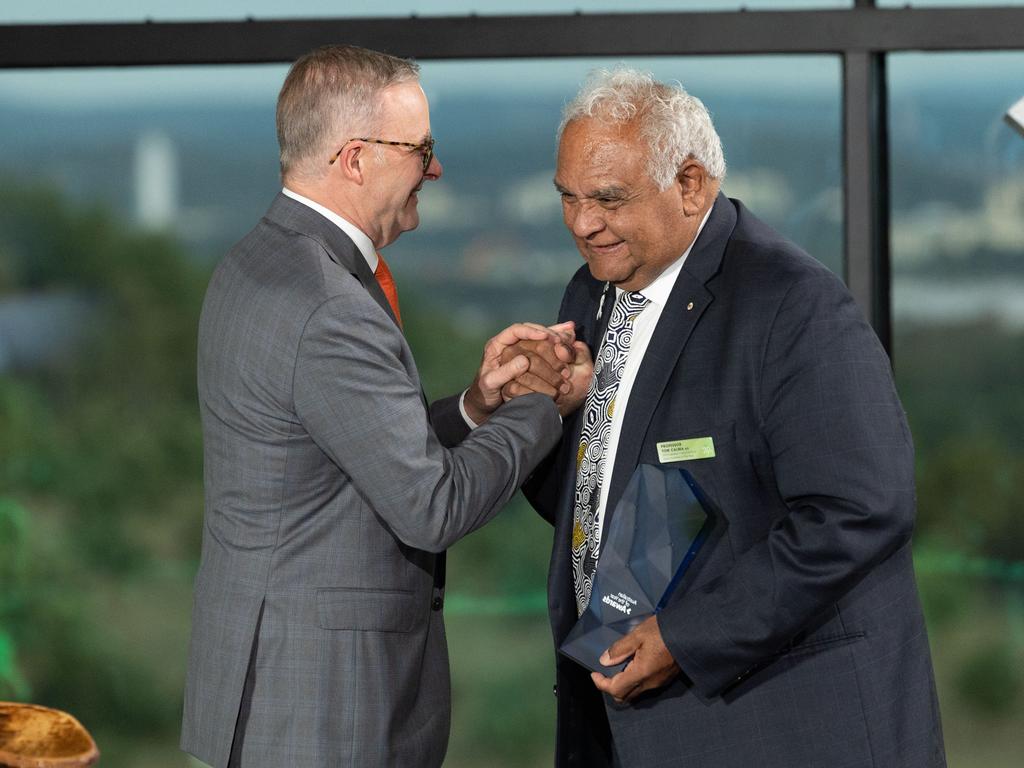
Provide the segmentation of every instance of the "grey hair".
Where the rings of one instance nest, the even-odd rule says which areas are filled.
[[[641,136],[648,144],[648,174],[662,190],[670,186],[686,159],[693,158],[703,166],[710,177],[721,181],[726,175],[726,166],[721,141],[714,127],[709,112],[700,100],[692,96],[677,82],[667,84],[654,80],[654,75],[629,68],[622,67],[612,70],[602,69],[593,71],[577,95],[564,109],[558,132],[559,139],[567,124],[575,120],[591,118],[607,123],[627,123],[637,121]]]
[[[348,138],[372,135],[381,119],[380,93],[391,85],[418,81],[419,67],[412,61],[355,46],[331,45],[316,49],[299,58],[291,67],[278,96],[276,118],[282,178],[299,175],[317,179],[326,173],[330,156]]]

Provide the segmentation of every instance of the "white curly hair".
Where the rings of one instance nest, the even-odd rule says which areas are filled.
[[[577,95],[564,109],[558,132],[559,140],[568,122],[590,117],[606,123],[638,122],[641,137],[648,143],[648,174],[661,189],[669,188],[686,158],[693,158],[703,166],[710,177],[719,181],[725,178],[726,166],[721,141],[713,125],[710,114],[702,102],[689,94],[678,82],[664,83],[657,81],[652,74],[624,67],[594,70]]]

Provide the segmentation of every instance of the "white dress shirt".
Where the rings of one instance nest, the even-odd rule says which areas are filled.
[[[667,301],[685,261],[692,249],[692,242],[690,247],[649,285],[639,291],[649,302],[633,322],[633,332],[631,344],[615,396],[615,406],[612,417],[609,439],[604,451],[603,473],[596,517],[598,534],[597,551],[600,552],[600,536],[602,531],[612,472],[614,468],[618,442],[625,417],[628,410],[629,397],[645,354]],[[694,239],[695,243],[711,212],[710,208],[702,220]],[[611,306],[604,306],[603,311],[611,312]],[[616,288],[616,299],[623,290]]]
[[[286,196],[318,212],[337,226],[350,238],[364,257],[372,272],[375,272],[378,264],[378,255],[369,237],[354,225],[336,213],[314,201],[284,187],[281,192]]]

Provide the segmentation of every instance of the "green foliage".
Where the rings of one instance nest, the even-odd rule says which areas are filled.
[[[175,657],[138,650],[138,599],[128,603],[125,592],[164,562],[191,562],[198,556],[197,536],[201,526],[201,433],[195,399],[195,336],[205,275],[169,237],[133,230],[101,210],[76,211],[50,190],[36,188],[0,189],[0,291],[31,295],[60,291],[86,297],[94,311],[77,333],[77,348],[65,359],[37,371],[0,374],[0,494],[13,501],[0,503],[0,689],[75,713],[91,729],[123,730],[136,735],[160,734],[172,744],[179,717],[186,623],[176,610]],[[191,567],[174,569],[177,593],[188,596]],[[104,762],[116,767],[119,757],[106,755]]]
[[[915,548],[915,565],[917,569],[918,584],[924,612],[928,625],[934,632],[953,628],[966,615],[971,599],[971,583],[959,574],[951,575],[947,572],[930,571],[921,567],[921,547],[919,543]]]
[[[29,687],[17,664],[15,644],[9,628],[23,601],[25,588],[26,555],[25,548],[26,515],[24,510],[11,499],[0,497],[0,698],[25,699],[29,694]]]
[[[423,386],[430,400],[459,393],[470,385],[479,367],[484,344],[498,329],[462,326],[453,321],[445,310],[411,288],[402,292],[402,308],[407,340],[414,353]]]
[[[1024,389],[1019,385],[1024,379],[1024,332],[1005,328],[993,321],[979,321],[956,325],[912,326],[901,328],[894,345],[895,370],[899,392],[909,416],[918,452],[926,454],[935,446],[969,437],[984,436],[1019,453],[1024,452]]]
[[[449,581],[452,590],[460,594],[529,596],[546,593],[547,570],[551,551],[552,527],[536,514],[522,495],[517,495],[493,521],[454,546],[450,552]],[[546,611],[546,602],[540,606],[541,611]]]
[[[126,515],[159,515],[185,484],[195,489],[201,472],[201,452],[194,391],[195,330],[205,277],[168,237],[129,230],[102,211],[75,212],[48,190],[0,190],[0,259],[11,288],[34,293],[65,289],[90,297],[97,309],[76,353],[57,370],[0,380],[0,458],[5,469],[0,477],[9,490],[40,491],[62,500],[77,512],[69,521],[77,542],[99,567],[120,571],[142,566],[144,555],[124,534],[122,522]]]
[[[82,602],[72,596],[62,597],[51,595],[43,610],[33,615],[32,640],[22,643],[26,666],[35,677],[34,695],[40,700],[77,714],[90,727],[114,727],[138,735],[160,735],[172,733],[180,715],[180,699],[172,692],[154,685],[154,663],[159,664],[158,658],[142,663],[127,656],[121,640],[95,621],[97,617],[82,610]]]
[[[553,740],[555,699],[552,695],[554,668],[550,633],[545,612],[536,614],[496,617],[484,615],[447,616],[453,683],[453,727],[446,764],[454,768],[476,768],[480,766],[531,766],[550,765]]]
[[[896,339],[896,373],[898,387],[912,427],[917,453],[918,537],[977,554],[1012,560],[1024,558],[1024,527],[1019,526],[1019,501],[1024,493],[1024,392],[1019,383],[1024,380],[1024,333],[1004,329],[993,323],[984,322],[961,326],[912,328]]]
[[[1024,687],[1024,676],[1021,671],[1020,649],[1013,649],[1004,639],[993,642],[974,648],[959,670],[956,681],[957,692],[972,709],[991,717],[1003,716],[1012,711]]]
[[[920,446],[918,454],[918,494],[921,529],[931,540],[941,540],[948,546],[1007,560],[1024,558],[1024,530],[1019,521],[1021,493],[1024,488],[1024,451],[997,433],[984,434],[952,435],[937,445]]]
[[[0,497],[0,588],[0,611],[12,600],[12,598],[24,585],[24,577],[26,561],[26,553],[24,549],[27,523],[27,516],[23,508],[11,499]]]
[[[0,628],[0,698],[20,700],[26,699],[29,694],[29,687],[16,664],[14,643],[11,637]]]
[[[1024,623],[1020,602],[1008,598],[1024,587],[1024,529],[1019,522],[1020,499],[1024,496],[1024,359],[1024,333],[987,321],[961,325],[904,327],[895,344],[895,368],[898,388],[914,433],[917,461],[918,520],[915,536],[915,559],[937,672],[941,705],[952,748],[977,741],[1010,744],[997,725],[1018,718],[1024,706],[1020,657],[1024,650],[1020,628]],[[990,755],[993,764],[1003,763]]]
[[[38,491],[50,487],[59,473],[52,439],[58,432],[55,416],[42,391],[28,382],[0,376],[0,447],[0,489],[22,489],[28,491]]]

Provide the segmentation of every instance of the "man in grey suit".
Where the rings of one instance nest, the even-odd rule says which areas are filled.
[[[284,188],[260,223],[219,263],[208,288],[199,328],[198,385],[204,437],[206,505],[201,563],[196,581],[181,747],[214,767],[315,768],[442,765],[449,731],[449,670],[442,614],[445,548],[492,519],[559,437],[561,420],[552,396],[571,386],[555,374],[539,393],[502,403],[501,386],[526,369],[524,357],[502,365],[498,356],[513,341],[551,337],[551,331],[525,324],[507,329],[488,343],[478,376],[464,394],[426,406],[412,354],[402,333],[396,290],[378,251],[418,224],[417,193],[443,172],[433,150],[427,103],[412,62],[344,45],[309,53],[294,64],[279,95],[277,118]]]
[[[939,768],[945,761],[930,655],[912,567],[910,541],[915,509],[912,442],[885,353],[840,279],[718,190],[726,169],[720,141],[704,105],[681,89],[632,70],[598,74],[565,109],[555,179],[567,225],[585,262],[566,289],[559,320],[572,322],[598,362],[585,406],[565,422],[562,444],[529,480],[526,495],[555,528],[549,579],[549,608],[556,647],[563,642],[590,598],[591,581],[615,507],[639,464],[686,468],[721,510],[717,525],[666,606],[606,651],[602,664],[629,663],[618,674],[591,673],[568,658],[557,657],[557,766],[685,766],[689,768]]]

